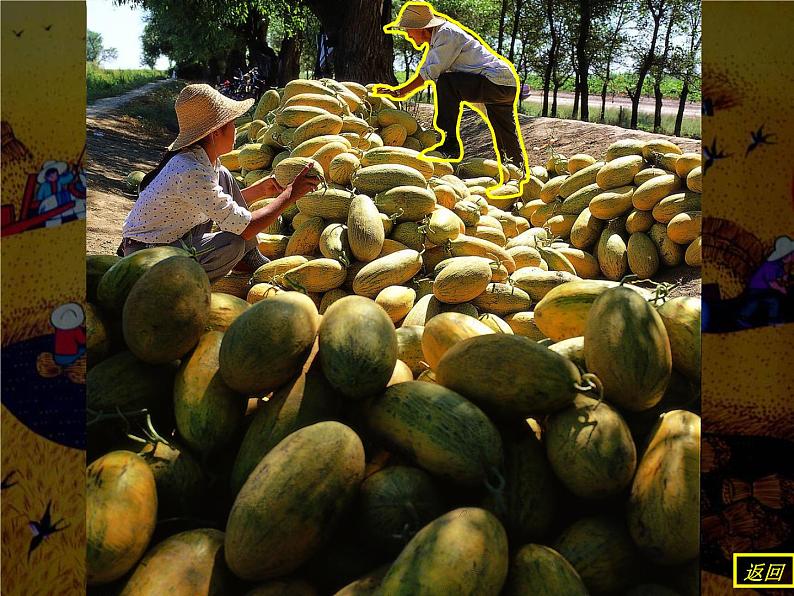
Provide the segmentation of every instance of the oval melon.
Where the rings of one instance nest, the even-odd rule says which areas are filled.
[[[268,401],[262,404],[251,417],[231,469],[230,482],[232,494],[236,495],[250,474],[264,456],[290,434],[300,429],[322,421],[338,419],[341,408],[341,400],[322,374],[315,360],[310,369],[278,390]]]
[[[145,552],[154,530],[157,514],[157,497],[154,476],[142,458],[130,451],[113,451],[92,462],[87,468],[86,495],[86,580],[89,585],[105,584],[119,578],[129,571]]]
[[[701,299],[693,297],[676,297],[668,300],[657,309],[667,331],[670,342],[673,366],[679,370],[691,379],[699,381],[701,377]]]
[[[660,400],[669,382],[672,368],[672,362],[669,338],[661,318],[654,308],[638,293],[623,287],[616,287],[607,290],[595,299],[588,315],[584,331],[585,355],[588,370],[598,376],[603,385],[606,399],[623,408],[633,411],[639,411],[651,408]]]
[[[379,550],[396,555],[422,527],[441,515],[444,511],[444,505],[441,496],[430,475],[417,468],[397,465],[388,467],[368,477],[361,485],[357,510],[360,527],[364,537],[371,546]]]
[[[627,508],[627,515],[629,530],[634,541],[646,557],[658,564],[671,565],[685,562],[696,557],[699,552],[700,536],[700,417],[686,410],[673,410],[662,415],[651,434],[637,470]]]
[[[297,373],[312,348],[318,328],[318,315],[316,306],[310,298],[297,292],[284,292],[255,304],[235,320],[224,335],[219,354],[220,372],[225,383],[234,390],[245,395],[269,392],[281,386]]]
[[[225,534],[224,553],[227,564],[234,574],[249,581],[270,579],[288,574],[297,569],[313,555],[331,535],[344,512],[354,499],[364,475],[365,459],[361,440],[348,426],[328,420],[300,429],[288,436],[263,458],[252,472],[238,494],[229,514]]]
[[[383,391],[386,387],[393,372],[397,358],[397,339],[393,324],[387,313],[372,300],[358,296],[347,296],[335,302],[326,310],[319,331],[320,360],[324,374],[333,387],[348,398],[359,399],[370,397]]]
[[[367,426],[389,446],[432,474],[462,485],[475,486],[485,481],[502,465],[502,442],[496,427],[480,409],[457,393],[439,385],[420,381],[411,381],[390,386],[367,406],[366,415]]]
[[[383,579],[378,593],[391,596],[430,596],[441,595],[477,596],[499,593],[506,579],[508,568],[508,545],[504,529],[493,515],[482,509],[470,507],[452,510],[424,527],[409,543],[394,562]]]
[[[536,414],[551,413],[570,404],[576,395],[575,385],[580,382],[580,374],[574,365],[565,358],[525,337],[496,333],[466,339],[449,349],[441,359],[435,371],[439,384],[459,393],[486,409],[504,415],[527,417]]]
[[[576,496],[587,499],[606,498],[618,494],[631,483],[637,464],[637,451],[628,426],[620,414],[608,404],[579,394],[571,406],[552,415],[547,421],[544,436],[547,456],[553,470],[562,483]]]
[[[603,515],[595,517],[584,517],[570,525],[555,542],[554,547],[576,570],[584,583],[589,593],[594,595],[618,593],[632,582],[638,562],[635,548],[622,519]]]
[[[155,264],[135,283],[124,304],[122,315],[122,326],[126,346],[141,360],[154,364],[165,363],[181,358],[196,345],[209,320],[211,290],[206,272],[193,258],[179,256],[168,258]]]
[[[207,528],[187,531],[168,537],[146,554],[121,592],[121,596],[142,596],[150,594],[167,594],[175,596],[221,596],[232,591],[233,579],[223,563],[219,554],[224,542],[223,532]]]
[[[201,337],[198,344],[189,357],[184,359],[176,376],[174,387],[174,407],[176,422],[180,435],[191,448],[200,453],[211,453],[231,442],[242,424],[247,402],[246,398],[230,389],[223,381],[219,368],[219,354],[224,333],[217,331],[210,331]]]
[[[142,275],[158,262],[173,256],[188,256],[187,252],[179,247],[163,246],[139,250],[118,260],[107,269],[97,284],[96,293],[97,304],[105,312],[113,316],[121,315],[125,301],[132,288]]]
[[[538,544],[527,544],[520,548],[511,561],[510,572],[505,592],[506,596],[521,596],[525,595],[548,596],[587,596],[588,592],[575,568],[558,552],[546,546]]]

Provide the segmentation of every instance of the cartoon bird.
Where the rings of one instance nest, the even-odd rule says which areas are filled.
[[[50,31],[50,29],[51,29],[53,25],[51,24],[47,26],[44,26],[44,30],[46,31]]]
[[[24,32],[24,30],[17,31],[12,29],[12,31],[15,35],[17,38],[21,37]]]
[[[732,154],[727,154],[722,150],[717,150],[717,140],[714,138],[710,147],[704,147],[703,150],[706,160],[703,166],[703,172],[704,176],[707,171],[717,160],[727,158],[732,156]]]
[[[63,518],[52,524],[50,511],[51,507],[51,499],[47,505],[45,512],[42,518],[38,521],[30,520],[29,527],[33,535],[28,553],[29,560],[33,551],[41,545],[46,538],[55,533],[63,530],[69,527],[69,525],[58,527],[64,520]]]
[[[769,145],[777,143],[770,138],[777,135],[774,133],[763,134],[764,124],[756,131],[751,133],[752,143],[748,147],[745,156],[746,157],[755,149],[760,145],[765,144]]]

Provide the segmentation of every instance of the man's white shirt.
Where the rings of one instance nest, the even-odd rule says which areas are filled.
[[[426,59],[418,72],[424,80],[436,81],[440,75],[446,72],[459,72],[483,75],[496,85],[516,87],[516,79],[506,60],[498,57],[489,51],[474,37],[456,25],[450,22],[445,22],[433,31]]]

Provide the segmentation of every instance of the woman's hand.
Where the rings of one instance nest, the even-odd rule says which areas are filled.
[[[271,175],[258,181],[245,189],[247,195],[249,192],[252,196],[253,200],[258,200],[264,198],[276,197],[284,191],[284,188],[279,185],[273,175]],[[244,198],[248,200],[248,196]]]
[[[319,178],[313,174],[309,174],[312,164],[307,164],[299,174],[295,178],[283,191],[289,194],[288,202],[293,203],[308,193],[316,189],[320,182]]]

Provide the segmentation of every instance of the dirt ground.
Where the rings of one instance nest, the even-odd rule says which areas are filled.
[[[134,170],[148,171],[155,166],[165,148],[174,139],[174,132],[146,125],[134,118],[123,115],[123,106],[96,111],[87,118],[87,173],[88,179],[87,254],[114,254],[121,238],[121,228],[134,200],[126,191],[124,180],[128,173]],[[622,138],[656,138],[663,136],[613,126],[546,118],[520,116],[522,131],[531,165],[546,163],[550,141],[557,152],[568,156],[578,153],[587,153],[597,157],[602,156],[611,143]],[[463,119],[461,131],[466,155],[491,157],[493,153],[489,131],[479,117],[468,110]],[[657,281],[681,283],[673,295],[700,296],[700,270],[688,266],[665,271],[657,277]],[[700,140],[666,136],[686,151],[700,152]],[[432,119],[432,106],[421,106],[418,116],[425,126],[429,126]]]

